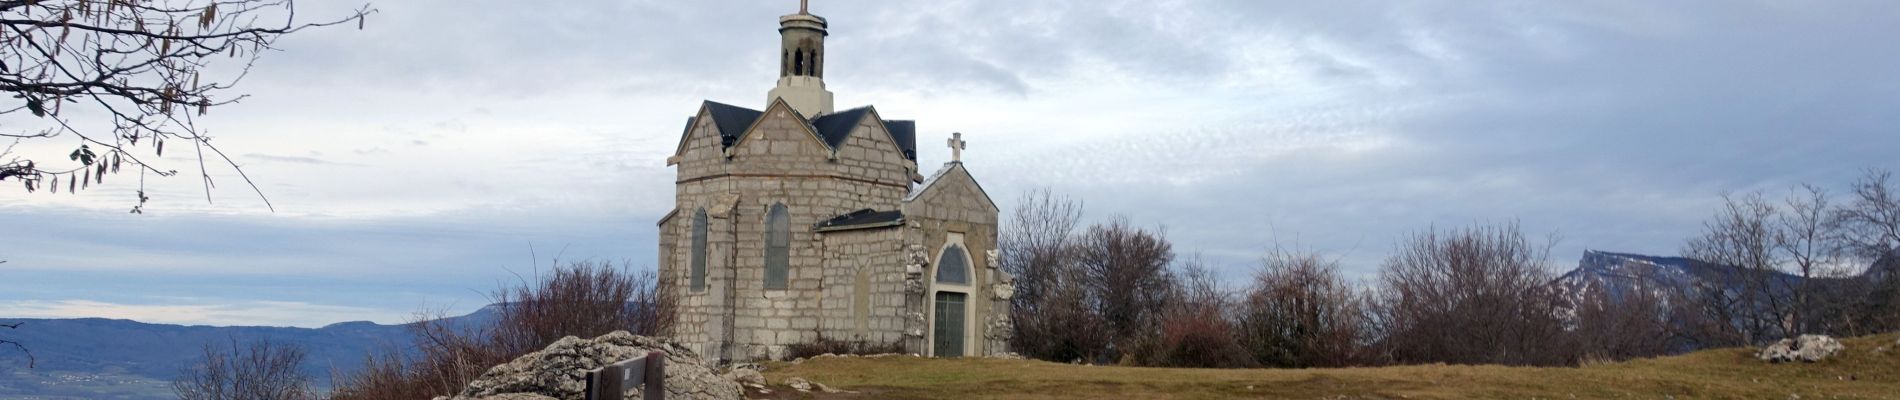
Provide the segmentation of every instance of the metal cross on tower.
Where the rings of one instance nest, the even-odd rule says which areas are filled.
[[[967,143],[961,139],[961,132],[957,133],[953,133],[953,137],[947,140],[947,145],[952,149],[952,162],[960,162],[960,157],[961,151],[965,149],[967,145]]]
[[[800,0],[801,4],[800,10],[800,14],[809,14],[808,10],[808,6],[809,0]]]

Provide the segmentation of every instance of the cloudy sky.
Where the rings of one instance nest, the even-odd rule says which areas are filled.
[[[1398,239],[1419,229],[1516,220],[1529,232],[1560,234],[1552,266],[1568,269],[1585,249],[1672,255],[1728,191],[1779,194],[1800,181],[1838,188],[1867,168],[1900,169],[1900,51],[1894,51],[1900,3],[1885,1],[1577,1],[945,0],[816,0],[812,10],[832,21],[826,77],[842,108],[874,103],[887,117],[919,120],[921,164],[928,170],[949,158],[941,139],[961,131],[970,142],[966,164],[1006,208],[1026,190],[1043,187],[1084,200],[1091,221],[1123,216],[1142,226],[1164,226],[1180,254],[1201,256],[1228,277],[1243,278],[1271,245],[1296,246],[1332,254],[1353,276],[1370,276]],[[705,99],[758,107],[776,76],[776,17],[796,9],[794,0],[606,1],[405,0],[380,2],[366,27],[308,31],[282,41],[240,86],[252,98],[213,112],[203,126],[258,180],[276,213],[220,170],[210,203],[194,178],[154,181],[147,215],[128,215],[135,185],[114,181],[77,195],[0,191],[0,317],[108,317],[172,323],[318,326],[350,319],[398,323],[419,310],[466,312],[485,303],[485,291],[561,259],[623,260],[650,269],[656,244],[654,222],[671,207],[673,171],[664,164],[684,119]],[[342,16],[359,3],[329,0],[299,2],[301,16]],[[20,149],[61,155],[77,144],[58,142]],[[175,150],[161,161],[185,170],[195,161]]]

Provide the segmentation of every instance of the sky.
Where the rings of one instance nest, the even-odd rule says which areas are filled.
[[[918,120],[920,166],[930,171],[950,157],[942,140],[959,131],[969,143],[963,161],[1007,213],[1024,193],[1041,187],[1083,201],[1088,222],[1118,218],[1165,231],[1181,258],[1199,257],[1228,282],[1244,282],[1269,248],[1300,248],[1336,258],[1349,277],[1370,278],[1401,238],[1421,230],[1515,221],[1538,238],[1555,235],[1550,267],[1568,270],[1587,249],[1673,256],[1729,192],[1761,191],[1776,198],[1801,181],[1839,190],[1869,168],[1900,169],[1900,51],[1893,51],[1900,3],[1888,1],[1601,1],[937,0],[815,0],[811,11],[830,19],[826,81],[842,108],[873,104],[888,118]],[[148,181],[146,214],[129,214],[137,185],[122,177],[78,194],[0,192],[0,318],[103,317],[178,324],[316,326],[345,321],[403,322],[419,312],[466,313],[488,302],[486,293],[564,260],[600,260],[650,270],[658,247],[654,223],[672,207],[674,171],[665,165],[683,124],[703,99],[760,108],[776,76],[777,16],[797,10],[791,0],[605,1],[406,0],[378,2],[366,26],[309,30],[284,38],[242,81],[243,102],[213,110],[200,123],[255,181],[276,209],[272,211],[229,170],[213,167],[210,201],[195,177]],[[297,3],[301,18],[342,17],[362,3],[326,0]],[[21,154],[65,154],[78,144],[68,138],[20,145]],[[156,162],[193,171],[190,154],[174,150]]]

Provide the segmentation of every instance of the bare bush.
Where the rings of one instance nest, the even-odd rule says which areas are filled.
[[[1197,260],[1186,262],[1180,269],[1177,284],[1173,289],[1173,298],[1161,320],[1159,336],[1153,341],[1153,348],[1143,352],[1139,364],[1166,367],[1221,368],[1242,368],[1256,365],[1238,340],[1236,329],[1227,312],[1231,302],[1228,295],[1219,286],[1213,273]]]
[[[1370,338],[1370,320],[1365,298],[1357,288],[1339,275],[1337,263],[1313,254],[1277,249],[1267,255],[1240,305],[1240,333],[1243,342],[1257,363],[1264,366],[1296,368],[1349,366],[1369,362],[1364,345]]]
[[[418,337],[416,359],[405,360],[392,354],[368,358],[364,371],[338,380],[333,399],[370,399],[425,398],[454,393],[491,367],[538,350],[565,336],[594,337],[622,329],[638,335],[667,335],[675,320],[675,296],[650,272],[633,272],[608,263],[574,262],[559,267],[534,282],[526,282],[494,291],[496,322],[491,326],[463,326],[442,318],[425,319],[411,324]]]
[[[1046,188],[1026,193],[1019,201],[1000,237],[1000,268],[1016,277],[1016,291],[1010,302],[1010,312],[1016,331],[1010,340],[1010,347],[1026,357],[1067,362],[1096,352],[1095,339],[1068,337],[1077,334],[1089,335],[1096,332],[1077,332],[1075,324],[1096,325],[1087,306],[1085,290],[1081,288],[1082,276],[1075,262],[1072,240],[1081,218],[1081,205],[1073,199],[1056,196]]]
[[[301,368],[307,353],[299,346],[272,342],[267,339],[258,340],[241,347],[234,337],[227,348],[210,343],[204,344],[201,358],[195,363],[185,367],[171,385],[174,393],[182,400],[295,400],[320,398],[312,388],[311,379]]]
[[[786,346],[786,357],[791,359],[816,357],[823,354],[844,355],[860,355],[901,354],[906,352],[900,341],[880,342],[872,342],[860,336],[850,340],[835,339],[820,334],[812,342],[791,344]]]
[[[1584,293],[1571,308],[1574,313],[1574,325],[1569,333],[1582,360],[1613,361],[1670,354],[1674,350],[1687,348],[1678,324],[1685,321],[1677,319],[1678,308],[1674,305],[1683,303],[1683,299],[1650,276],[1624,277],[1629,280],[1619,287],[1607,287],[1594,282],[1582,289]]]
[[[1090,300],[1112,338],[1109,349],[1095,358],[1099,363],[1120,359],[1143,341],[1152,340],[1173,285],[1169,267],[1174,257],[1171,245],[1161,232],[1132,227],[1123,217],[1112,222],[1092,226],[1077,239],[1075,257],[1085,278]]]
[[[1515,223],[1442,231],[1433,229],[1418,233],[1399,245],[1397,252],[1385,261],[1379,280],[1378,307],[1386,354],[1399,363],[1503,364],[1512,365],[1553,365],[1569,363],[1573,359],[1562,339],[1563,327],[1557,312],[1560,300],[1551,284],[1552,277],[1545,265],[1550,243],[1535,243],[1525,237]]]

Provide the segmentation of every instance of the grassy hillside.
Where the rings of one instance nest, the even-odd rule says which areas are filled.
[[[1292,370],[1213,370],[1078,366],[1045,362],[983,359],[938,360],[907,357],[818,359],[797,364],[773,363],[764,373],[774,385],[772,398],[964,399],[969,398],[1123,398],[1174,399],[1243,398],[1346,399],[1593,398],[1680,398],[1841,399],[1900,399],[1900,349],[1895,349],[1896,334],[1843,340],[1849,349],[1834,359],[1814,364],[1769,365],[1753,359],[1751,349],[1710,350],[1681,356],[1592,365],[1579,368],[1527,368],[1441,365],[1371,368]],[[858,393],[822,394],[795,393],[780,384],[790,377],[800,377]]]

